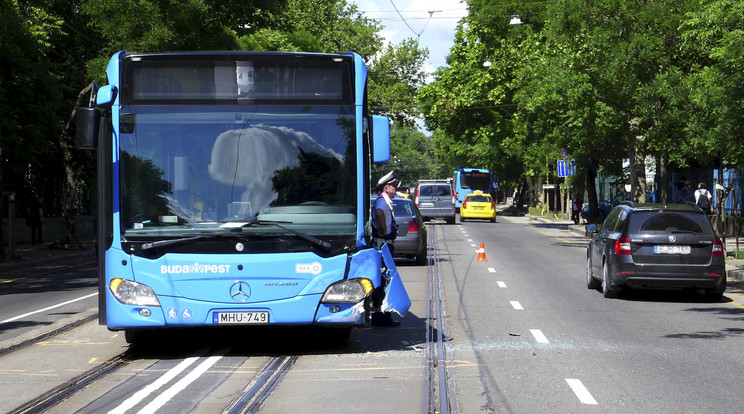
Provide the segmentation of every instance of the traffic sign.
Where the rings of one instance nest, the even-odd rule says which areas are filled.
[[[571,175],[575,174],[575,160],[571,159],[572,160],[557,160],[557,167],[558,177],[567,177]]]

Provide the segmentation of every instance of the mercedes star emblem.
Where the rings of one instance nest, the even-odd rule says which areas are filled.
[[[235,302],[241,303],[245,302],[249,299],[251,292],[250,286],[246,283],[242,281],[237,281],[230,287],[230,295]]]

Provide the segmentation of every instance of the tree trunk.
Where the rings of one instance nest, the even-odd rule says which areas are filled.
[[[723,237],[727,234],[724,206],[728,196],[735,187],[733,180],[731,180],[730,185],[727,187],[722,184],[719,188],[719,183],[723,183],[723,169],[719,167],[715,187],[717,204],[715,207],[715,212],[713,220],[714,227],[720,236]],[[738,234],[738,229],[734,232]]]
[[[656,201],[660,203],[665,203],[669,202],[669,185],[668,162],[668,151],[661,151],[658,158],[657,167],[657,177],[658,193],[659,199]]]
[[[523,193],[526,192],[529,196],[530,200],[528,200],[530,207],[535,207],[536,201],[539,197],[537,193],[538,189],[542,187],[539,177],[534,178],[525,174],[524,179],[525,185],[523,189]],[[524,172],[527,172],[527,167],[523,166]],[[521,209],[521,203],[520,206]]]
[[[645,202],[646,184],[645,159],[645,153],[643,145],[644,141],[644,137],[639,135],[638,124],[640,119],[634,118],[629,123],[629,127],[626,133],[628,143],[629,177],[631,189],[630,197],[633,202]]]
[[[596,160],[591,160],[588,164],[585,176],[585,186],[587,194],[587,200],[585,200],[589,205],[589,213],[588,222],[598,222],[598,199],[596,187],[596,181],[598,164]]]
[[[79,92],[75,105],[63,131],[59,141],[60,151],[62,153],[65,176],[63,215],[64,215],[67,233],[65,243],[68,244],[79,244],[76,234],[76,225],[75,208],[74,204],[77,193],[77,187],[75,170],[72,165],[72,155],[70,149],[70,144],[74,138],[73,132],[75,124],[77,109],[82,106],[86,106],[89,100],[93,85],[92,83]]]

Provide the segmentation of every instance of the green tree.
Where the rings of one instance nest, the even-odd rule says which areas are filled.
[[[400,125],[413,126],[420,114],[416,99],[420,87],[424,84],[425,76],[423,69],[424,62],[428,55],[428,50],[420,48],[418,42],[409,38],[398,45],[389,45],[382,50],[379,56],[373,58],[369,65],[368,84],[368,96],[372,112],[387,116],[393,120],[395,124]]]
[[[411,126],[393,126],[391,133],[391,159],[389,163],[380,165],[375,165],[372,172],[373,180],[382,176],[391,170],[395,170],[395,176],[401,181],[403,186],[414,186],[419,179],[431,179],[444,177],[439,174],[437,162],[435,158],[434,143],[432,137],[426,135],[415,127]]]

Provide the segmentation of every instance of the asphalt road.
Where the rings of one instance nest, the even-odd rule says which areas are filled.
[[[600,292],[586,288],[586,239],[566,230],[565,225],[545,223],[522,218],[500,217],[496,224],[470,222],[445,229],[443,243],[449,253],[447,303],[452,335],[453,359],[459,363],[456,371],[459,412],[494,412],[517,413],[556,412],[650,413],[655,412],[739,412],[743,385],[744,311],[740,289],[732,285],[722,303],[708,303],[702,295],[663,290],[631,292],[619,299],[604,299]],[[487,262],[478,261],[475,249],[484,242]]]
[[[441,362],[454,372],[456,397],[451,412],[556,413],[739,412],[743,384],[744,298],[738,285],[730,286],[722,303],[708,303],[702,295],[669,290],[631,292],[618,299],[604,299],[600,292],[585,288],[586,239],[565,229],[565,225],[539,222],[522,217],[499,217],[497,223],[475,222],[454,225],[434,224],[438,257],[436,268],[445,285],[442,290],[449,329],[445,344],[452,358]],[[424,412],[427,282],[434,268],[402,262],[398,266],[414,305],[399,328],[354,329],[345,346],[326,342],[307,332],[254,330],[223,333],[183,332],[148,348],[129,348],[120,333],[110,332],[93,321],[32,346],[0,356],[0,382],[5,396],[0,407],[2,413],[95,367],[104,365],[114,356],[129,351],[129,362],[74,394],[47,412],[96,412],[159,407],[158,412],[220,413],[256,379],[269,358],[279,353],[299,356],[260,408],[260,412]],[[15,294],[3,293],[2,318],[29,312],[68,298],[84,296],[92,288],[89,265],[51,270],[44,283],[49,292],[36,303],[27,290],[42,281],[20,280]],[[77,314],[88,298],[13,321],[22,324],[13,328],[36,330]],[[478,260],[480,243],[484,244],[485,261]],[[61,288],[60,280],[66,281],[70,288]]]

